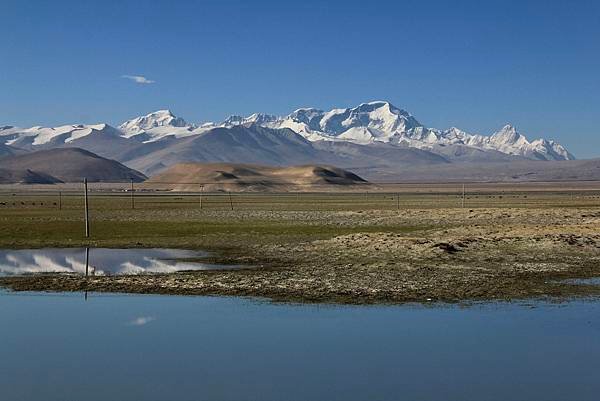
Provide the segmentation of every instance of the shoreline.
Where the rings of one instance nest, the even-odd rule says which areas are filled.
[[[600,298],[600,286],[592,285],[555,284],[551,287],[529,287],[530,293],[526,290],[508,293],[484,292],[472,297],[451,297],[431,295],[427,297],[414,296],[411,291],[388,293],[378,291],[374,293],[365,290],[334,292],[325,292],[302,289],[293,291],[270,289],[229,287],[225,286],[221,287],[199,282],[183,274],[162,281],[162,277],[155,277],[151,280],[114,280],[105,278],[88,280],[79,277],[54,275],[48,276],[0,278],[0,288],[17,293],[22,292],[65,293],[90,292],[112,294],[182,296],[218,296],[262,299],[270,302],[284,303],[338,305],[401,305],[408,304],[431,305],[439,304],[462,305],[473,303],[518,302],[534,302],[543,300],[549,302],[567,302],[585,299],[596,300]],[[171,287],[162,284],[173,280],[195,282],[195,287]]]
[[[273,265],[266,266],[264,262],[262,267],[250,267],[246,269],[190,271],[162,274],[94,276],[84,276],[68,273],[50,273],[0,277],[0,287],[17,292],[29,291],[46,292],[86,292],[136,294],[216,296],[254,297],[276,302],[363,305],[376,305],[416,303],[425,305],[431,303],[506,302],[545,299],[556,301],[600,296],[600,286],[592,284],[568,284],[566,280],[597,278],[600,272],[596,266],[583,264],[567,271],[542,273],[538,272],[506,274],[507,273],[477,275],[447,272],[443,269],[423,267],[399,271],[383,281],[370,279],[354,267],[346,267],[343,277],[328,277],[322,266],[306,265],[293,268]],[[212,257],[210,262],[229,263],[240,262],[236,259]]]

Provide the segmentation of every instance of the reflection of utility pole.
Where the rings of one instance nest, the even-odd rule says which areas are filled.
[[[88,194],[88,185],[87,178],[84,178],[84,197],[85,217],[85,234],[86,238],[89,237],[90,233],[89,224],[89,215]]]
[[[86,278],[85,283],[85,287],[84,298],[86,302],[88,297],[87,283],[87,279],[89,272],[89,247],[86,247],[85,262],[85,276]]]
[[[89,247],[86,247],[85,265],[85,276],[88,277],[89,271]]]

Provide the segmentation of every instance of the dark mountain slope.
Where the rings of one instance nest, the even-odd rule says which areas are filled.
[[[30,174],[36,174],[47,179],[53,179],[65,182],[79,182],[85,177],[90,181],[124,182],[132,179],[136,182],[142,182],[146,177],[142,174],[129,168],[116,161],[107,159],[85,150],[76,148],[59,148],[6,157],[0,159],[0,169],[4,170],[7,177],[9,170],[14,177],[27,176],[26,171]]]

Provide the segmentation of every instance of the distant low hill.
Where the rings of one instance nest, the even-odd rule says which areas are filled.
[[[0,183],[17,183],[40,184],[63,182],[81,182],[85,176],[90,182],[104,181],[109,182],[124,182],[129,181],[140,182],[147,179],[142,173],[127,167],[116,161],[104,158],[85,150],[77,148],[57,149],[45,150],[29,153],[10,156],[0,158]]]
[[[216,190],[249,191],[267,191],[271,190],[282,191],[292,190],[297,191],[317,189],[348,187],[368,184],[365,180],[350,171],[330,166],[318,165],[310,165],[279,167],[250,164],[216,163],[181,163],[173,166],[161,173],[150,178],[143,184],[159,189],[166,189],[182,191],[198,191],[202,184],[207,191]]]
[[[538,161],[522,160],[507,162],[483,163],[459,163],[440,166],[417,166],[401,170],[381,168],[377,172],[378,182],[413,182],[432,183],[455,182],[550,182],[583,181],[600,181],[600,159],[591,159],[589,160]]]

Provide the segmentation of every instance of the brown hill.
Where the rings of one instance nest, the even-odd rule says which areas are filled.
[[[368,184],[364,179],[349,171],[331,166],[311,165],[281,167],[246,164],[218,163],[181,163],[173,166],[162,173],[152,177],[144,183],[145,186],[158,189],[165,189],[181,191],[199,191],[201,184],[206,191],[224,190],[229,191],[284,191],[321,190],[331,187],[349,187]]]
[[[116,161],[107,159],[85,150],[76,148],[64,148],[47,150],[0,158],[0,176],[3,182],[41,183],[62,182],[79,182],[85,177],[91,182],[124,182],[132,180],[139,183],[147,177],[137,171],[129,168]]]
[[[42,173],[38,173],[27,169],[23,170],[16,170],[4,169],[0,168],[0,184],[12,184],[16,183],[23,184],[51,184],[60,183],[61,181],[56,178]]]

